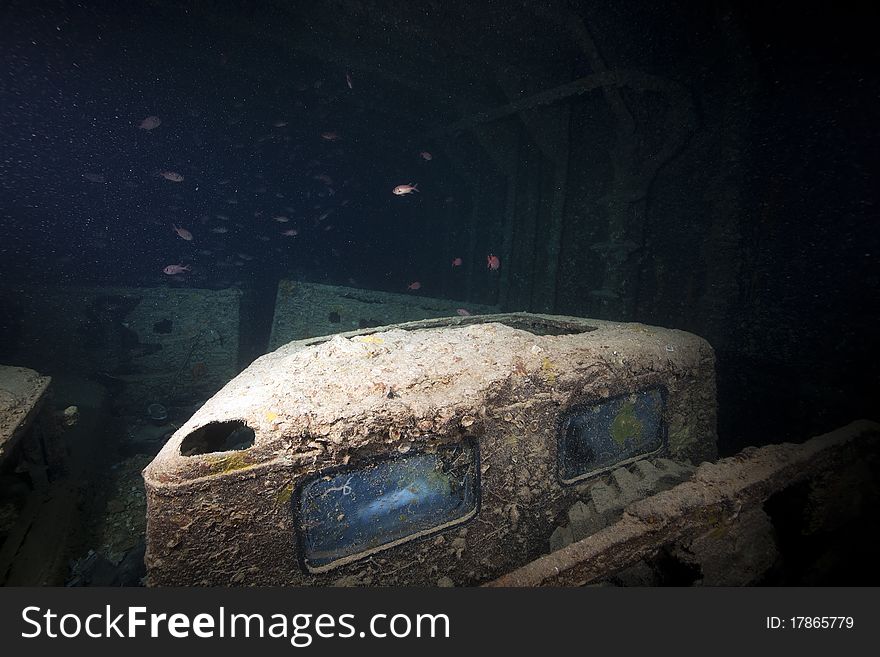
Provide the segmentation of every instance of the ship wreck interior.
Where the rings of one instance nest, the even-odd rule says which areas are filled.
[[[865,16],[809,8],[793,16],[789,3],[451,0],[360,0],[229,2],[54,3],[13,0],[0,9],[6,32],[0,44],[0,114],[4,159],[0,164],[0,585],[144,586],[147,510],[142,472],[192,414],[258,358],[293,341],[446,317],[452,327],[474,326],[482,315],[524,313],[614,322],[682,330],[706,340],[714,355],[713,458],[686,463],[668,459],[663,487],[614,488],[627,473],[603,471],[603,487],[619,496],[596,521],[597,495],[559,514],[528,569],[469,584],[880,584],[873,538],[878,526],[880,235],[877,221],[878,53]],[[695,496],[698,487],[730,496],[669,521],[670,534],[646,534],[624,560],[612,533],[595,533],[633,517],[629,505],[650,505],[661,489]],[[233,423],[198,449],[237,450],[253,445],[253,430]],[[724,524],[743,545],[728,554],[716,539]],[[621,470],[648,478],[647,470],[629,464]],[[162,269],[175,263],[190,268],[172,276]],[[436,572],[427,583],[458,585]],[[548,572],[564,563],[562,580]]]

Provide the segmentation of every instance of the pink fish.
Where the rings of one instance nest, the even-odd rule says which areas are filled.
[[[291,237],[289,236],[294,236],[298,235],[298,230],[296,229],[289,229],[282,232],[281,235]]]
[[[186,229],[181,227],[177,227],[176,225],[172,224],[173,231],[181,238],[187,241],[193,241],[193,236],[190,231]]]
[[[421,285],[421,283],[417,281],[410,283],[407,287],[408,290],[410,290],[414,291],[420,289]]]
[[[340,137],[337,132],[327,131],[320,134],[321,138],[327,141],[339,141]]]
[[[346,72],[346,76],[345,77],[347,85],[349,89],[353,89],[352,78],[350,72]]]
[[[159,174],[165,179],[172,182],[181,182],[184,180],[184,176],[176,172],[172,171],[161,171]]]
[[[456,311],[459,316],[470,316],[471,314],[469,311],[463,308],[458,308]]]
[[[462,265],[463,261],[461,257],[457,257],[452,260],[452,267],[459,267]]]
[[[493,271],[498,270],[500,266],[500,260],[497,255],[489,254],[487,257],[487,268]]]
[[[393,188],[392,193],[396,195],[405,195],[409,194],[413,192],[418,192],[417,184],[409,183],[411,184],[405,184],[399,185]]]
[[[167,275],[176,275],[191,270],[190,266],[188,265],[185,266],[177,264],[171,264],[163,268],[163,272]]]
[[[148,116],[138,125],[139,129],[147,130],[151,130],[159,126],[162,122],[160,118],[156,116]]]
[[[425,160],[426,161],[431,161],[432,159],[432,154],[429,152],[425,151],[421,151],[419,154],[421,158]]]

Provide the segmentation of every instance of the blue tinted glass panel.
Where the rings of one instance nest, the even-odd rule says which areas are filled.
[[[559,475],[563,482],[571,481],[637,456],[653,453],[664,447],[665,429],[662,418],[664,403],[662,389],[654,388],[590,404],[574,406],[562,418],[559,437]]]
[[[474,443],[470,441],[439,449],[435,452],[407,454],[318,477],[303,485],[298,498],[299,535],[305,564],[311,571],[331,567],[337,560],[366,553],[424,535],[472,517],[477,508],[479,484],[478,451]]]

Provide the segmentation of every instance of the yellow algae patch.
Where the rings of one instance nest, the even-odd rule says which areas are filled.
[[[624,446],[627,440],[631,439],[635,440],[639,437],[643,429],[643,424],[637,417],[635,413],[635,404],[631,401],[626,401],[622,406],[612,423],[611,430],[611,436],[615,443],[620,446]]]
[[[360,342],[368,344],[382,344],[385,342],[382,338],[372,335],[368,335],[366,336],[360,336],[354,339]]]
[[[557,376],[555,366],[553,363],[547,356],[542,359],[541,369],[543,376],[548,384],[555,385]]]
[[[290,502],[293,492],[294,488],[293,484],[289,484],[280,490],[276,496],[276,502],[281,506],[287,506]]]
[[[278,414],[272,411],[266,411],[264,415],[266,421],[271,423],[272,422],[276,419],[278,418]]]
[[[256,464],[249,453],[243,451],[215,456],[209,456],[208,459],[212,474],[225,474],[250,467]]]

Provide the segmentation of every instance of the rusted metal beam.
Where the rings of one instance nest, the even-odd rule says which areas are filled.
[[[479,124],[494,121],[524,111],[551,104],[596,90],[608,87],[627,87],[638,91],[675,92],[675,97],[688,97],[685,89],[676,83],[661,77],[629,69],[622,69],[598,73],[583,77],[571,82],[495,108],[477,113],[434,131],[436,135],[455,133],[471,128]]]

